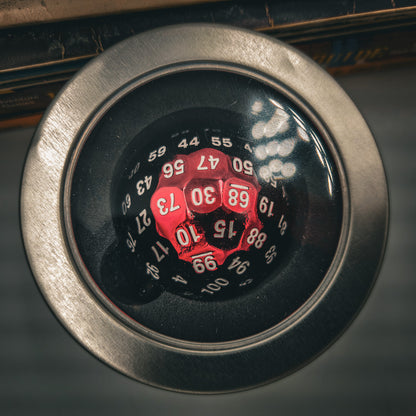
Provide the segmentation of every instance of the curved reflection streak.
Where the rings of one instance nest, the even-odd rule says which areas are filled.
[[[333,195],[333,182],[329,174],[327,178],[328,186],[328,191],[330,196],[332,197]]]
[[[281,104],[275,100],[271,98],[268,98],[269,102],[274,106],[278,108],[283,110],[285,108],[281,105],[283,104]]]
[[[310,142],[309,136],[307,132],[302,127],[298,126],[297,129],[297,136],[302,140],[306,142]]]

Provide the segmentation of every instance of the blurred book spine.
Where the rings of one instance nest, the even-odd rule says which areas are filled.
[[[334,74],[366,69],[372,69],[416,60],[416,1],[350,0],[335,2],[327,0],[311,2],[298,0],[290,1],[250,1],[212,2],[184,7],[176,7],[123,14],[117,14],[26,26],[3,27],[0,31],[0,128],[34,123],[38,119],[35,115],[43,111],[66,81],[90,59],[114,44],[134,34],[165,25],[191,22],[198,23],[222,23],[260,31],[290,43],[301,50],[330,72]]]

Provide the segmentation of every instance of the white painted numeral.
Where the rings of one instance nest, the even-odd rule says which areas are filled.
[[[205,202],[205,204],[210,205],[216,203],[216,198],[212,196],[215,192],[215,188],[211,186],[206,186],[208,187],[203,188],[203,190],[200,188],[194,188],[191,193],[191,199],[192,203],[196,206],[200,206],[201,204]]]
[[[197,136],[195,136],[189,143],[189,145],[187,139],[183,139],[178,145],[179,148],[185,148],[185,149],[189,146],[197,146],[200,144],[199,140]]]
[[[157,262],[159,263],[164,259],[167,254],[168,256],[169,248],[165,246],[157,240],[156,245],[151,246],[151,248],[153,252],[155,255]]]
[[[228,286],[229,282],[227,279],[223,278],[217,278],[212,282],[208,284],[207,284],[206,288],[201,289],[201,293],[208,293],[212,295],[216,292],[217,292],[223,288],[223,287]]]
[[[148,161],[151,162],[155,160],[155,159],[163,156],[166,152],[166,146],[161,146],[159,149],[151,151],[148,157]]]
[[[179,283],[186,284],[184,285],[188,284],[188,281],[186,280],[181,276],[177,274],[176,276],[172,276],[172,280]]]
[[[244,147],[244,149],[248,150],[250,153],[253,153],[253,151],[251,147],[247,142]]]
[[[199,274],[201,274],[205,272],[205,270],[212,271],[217,269],[217,264],[215,260],[214,256],[212,256],[212,252],[206,252],[208,253],[203,253],[198,255],[192,256],[193,262],[193,267],[195,272]]]
[[[197,234],[195,227],[192,223],[191,225],[188,226],[188,229],[184,228],[179,228],[176,232],[176,236],[178,243],[182,246],[188,246],[191,242],[192,240],[195,244],[196,243],[200,240],[201,236]]]
[[[150,189],[152,181],[152,176],[147,176],[147,174],[143,180],[139,180],[136,184],[137,193],[140,197],[141,196],[143,195],[145,191]]]
[[[262,247],[264,243],[267,239],[267,234],[263,232],[260,233],[258,229],[257,228],[253,228],[250,232],[246,242],[250,245],[254,245],[258,250]]]
[[[164,198],[159,198],[157,201],[157,206],[159,209],[160,215],[164,216],[168,214],[169,212],[173,212],[181,208],[180,204],[176,205],[175,206],[174,193],[170,193],[170,208],[165,205],[169,202]]]
[[[133,239],[133,238],[129,231],[128,234],[128,238],[126,239],[126,243],[128,247],[131,251],[133,253],[135,252],[136,246],[137,241]]]
[[[130,173],[128,177],[129,180],[132,179],[132,178],[138,171],[140,167],[140,162],[138,162],[135,166],[130,172]]]
[[[148,227],[151,225],[151,220],[147,215],[147,211],[148,210],[144,209],[139,213],[139,215],[135,217],[138,229],[138,231],[139,235],[143,233],[146,229]]]
[[[218,147],[220,146],[229,147],[227,148],[232,147],[232,143],[230,139],[231,138],[223,138],[212,136],[211,141],[213,145]]]
[[[264,214],[267,213],[267,217],[270,217],[274,215],[273,212],[274,202],[269,200],[266,196],[263,196],[260,200],[259,204],[259,208],[260,212]]]
[[[208,159],[209,165],[204,165],[205,161],[205,155],[201,155],[200,163],[199,164],[197,168],[197,170],[206,170],[210,169],[215,170],[218,164],[220,159],[218,158],[216,158],[211,155],[209,155]]]
[[[235,157],[233,160],[232,164],[233,168],[236,172],[241,173],[243,172],[244,174],[252,176],[253,174],[253,165],[251,161],[247,160],[243,161],[239,158]]]
[[[228,265],[228,270],[232,270],[232,269],[236,268],[236,272],[239,276],[240,275],[244,274],[247,269],[250,265],[250,262],[246,260],[241,262],[240,257],[236,257],[236,259],[235,257],[229,266]]]
[[[279,222],[278,227],[280,231],[281,236],[283,236],[285,234],[287,227],[287,222],[284,215],[282,215]]]
[[[251,278],[249,278],[239,284],[239,287],[242,287],[250,285],[253,281],[253,279]]]
[[[152,276],[155,280],[159,280],[160,276],[159,275],[159,270],[157,266],[153,265],[148,262],[146,264],[146,273]]]
[[[162,167],[162,171],[164,175],[165,178],[167,179],[171,178],[174,174],[179,175],[184,173],[184,161],[181,159],[177,159],[173,164],[171,163],[167,163]]]
[[[131,197],[129,193],[127,193],[122,203],[122,211],[123,215],[126,215],[128,210],[131,206]]]
[[[227,227],[226,221],[221,219],[222,220],[215,221],[217,222],[214,224],[214,228],[216,232],[212,237],[221,239],[225,237],[225,234]],[[234,229],[234,220],[230,220],[228,226],[228,231],[227,235],[228,239],[232,239],[237,233]]]
[[[275,259],[277,255],[276,246],[277,245],[272,245],[268,251],[265,254],[266,263],[269,264]]]
[[[248,187],[236,184],[230,184],[230,188],[228,194],[228,201],[229,205],[234,207],[238,204],[241,208],[247,208],[249,204],[249,193],[246,191],[249,189]]]

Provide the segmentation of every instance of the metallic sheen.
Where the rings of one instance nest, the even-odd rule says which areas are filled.
[[[38,128],[29,151],[22,181],[21,210],[22,231],[28,259],[37,282],[48,303],[60,321],[81,344],[103,361],[126,375],[155,386],[178,391],[210,393],[245,389],[277,379],[303,365],[321,352],[342,333],[362,306],[378,272],[386,243],[388,216],[388,197],[384,171],[374,140],[364,120],[347,95],[321,68],[292,48],[278,41],[248,31],[216,25],[186,25],[155,30],[131,38],[115,46],[87,65],[62,91],[52,104]],[[113,315],[85,285],[69,249],[63,221],[64,201],[63,196],[67,165],[85,125],[107,100],[127,84],[158,76],[166,70],[173,71],[176,66],[196,65],[211,68],[216,65],[232,67],[239,73],[246,71],[274,82],[322,124],[327,132],[327,145],[335,157],[342,182],[345,218],[338,251],[322,286],[304,306],[280,325],[241,343],[223,343],[219,345],[173,342],[165,342],[142,329],[137,331]]]

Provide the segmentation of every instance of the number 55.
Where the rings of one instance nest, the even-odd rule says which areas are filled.
[[[223,145],[221,146],[228,147],[232,147],[232,143],[230,139],[231,138],[222,138],[213,136],[211,139],[212,139],[212,144],[217,147]]]

